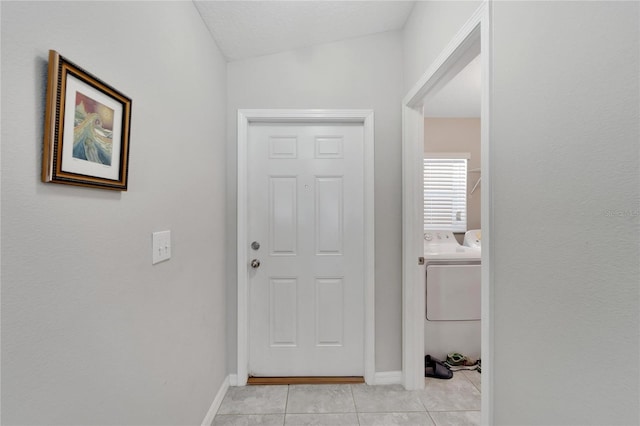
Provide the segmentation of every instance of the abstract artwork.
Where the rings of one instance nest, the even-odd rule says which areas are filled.
[[[131,112],[131,99],[69,61],[52,50],[49,55],[49,68],[42,173],[42,181],[125,191],[127,191],[129,139]]]
[[[73,152],[73,157],[79,159],[89,161],[100,164],[111,165],[112,158],[113,132],[113,126],[114,110],[94,100],[80,92],[76,92]]]

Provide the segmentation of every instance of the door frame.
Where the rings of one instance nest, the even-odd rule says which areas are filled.
[[[301,123],[324,124],[358,123],[363,125],[364,133],[363,155],[364,177],[364,285],[364,346],[363,350],[364,362],[364,378],[367,384],[373,384],[375,376],[375,317],[374,313],[375,269],[374,174],[374,110],[285,109],[239,109],[237,117],[237,278],[237,386],[245,386],[248,380],[250,343],[248,339],[249,333],[248,291],[249,275],[247,238],[248,234],[248,131],[251,123]]]
[[[418,259],[423,256],[423,199],[422,194],[423,180],[424,124],[423,107],[425,96],[440,89],[476,56],[481,53],[482,84],[481,119],[481,167],[483,171],[481,203],[481,225],[483,237],[481,284],[482,375],[482,424],[493,424],[492,402],[493,374],[493,307],[492,266],[493,256],[492,239],[493,219],[491,211],[492,199],[492,185],[490,165],[492,158],[490,146],[490,104],[492,69],[490,2],[484,1],[416,83],[403,99],[402,111],[403,229],[403,284],[402,314],[403,334],[403,383],[406,389],[424,389],[424,325],[426,308],[425,267],[419,265]]]

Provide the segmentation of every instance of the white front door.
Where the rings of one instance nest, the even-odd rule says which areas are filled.
[[[364,191],[363,167],[364,133],[363,124],[269,124],[251,123],[248,133],[248,259],[260,262],[258,267],[249,267],[249,376],[363,376],[364,370]],[[259,244],[259,248],[251,248],[252,242]]]

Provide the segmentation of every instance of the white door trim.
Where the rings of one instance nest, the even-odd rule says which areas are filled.
[[[247,241],[248,195],[247,152],[249,124],[258,122],[267,123],[343,123],[347,122],[362,123],[364,128],[364,259],[365,263],[364,278],[364,376],[366,383],[373,384],[375,379],[375,318],[374,311],[375,267],[374,188],[374,110],[294,110],[272,109],[238,109],[237,134],[237,260],[237,304],[237,386],[245,386],[248,378],[249,347],[248,334],[248,252]]]
[[[481,301],[482,311],[482,424],[493,424],[493,310],[492,263],[493,259],[492,240],[493,218],[491,214],[492,197],[490,133],[490,104],[492,69],[490,2],[484,1],[403,99],[403,138],[402,143],[403,159],[403,309],[403,383],[406,389],[420,389],[424,387],[424,332],[425,308],[424,267],[418,265],[418,257],[423,256],[422,163],[422,155],[424,148],[424,130],[423,101],[426,94],[443,86],[476,55],[481,52],[482,82],[481,127],[481,166],[483,170],[481,204],[481,225],[483,233]]]

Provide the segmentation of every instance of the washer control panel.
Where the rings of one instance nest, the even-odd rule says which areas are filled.
[[[459,245],[455,237],[451,231],[426,231],[424,235],[425,244],[442,245]]]
[[[425,232],[424,237],[425,240],[428,241],[440,242],[455,241],[455,237],[454,237],[452,232],[448,231],[428,231],[430,232]]]

